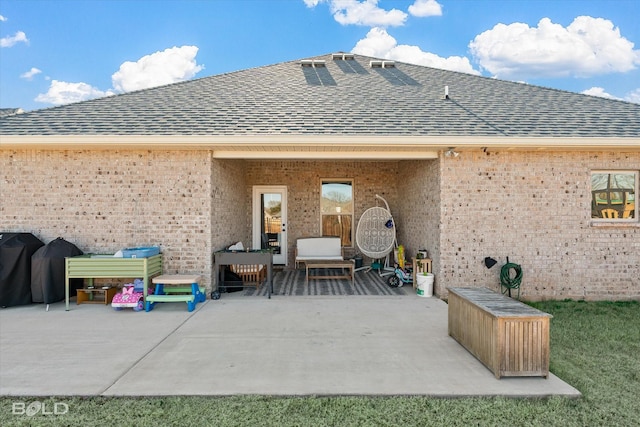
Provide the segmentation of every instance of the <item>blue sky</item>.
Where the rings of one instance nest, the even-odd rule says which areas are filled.
[[[640,0],[310,0],[106,0],[0,0],[0,107],[32,110],[165,84],[341,51],[350,52],[606,97],[640,103]]]

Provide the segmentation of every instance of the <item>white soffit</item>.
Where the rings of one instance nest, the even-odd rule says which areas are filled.
[[[275,159],[326,160],[330,159],[341,160],[403,160],[434,159],[438,158],[438,151],[432,150],[354,150],[346,148],[341,150],[324,150],[316,148],[302,148],[296,149],[264,150],[254,150],[212,149],[212,157],[222,159]]]
[[[459,151],[490,149],[495,150],[601,151],[605,150],[628,151],[640,151],[640,138],[531,138],[448,136],[364,136],[342,135],[241,135],[219,136],[196,135],[176,136],[165,135],[161,136],[101,135],[12,136],[2,135],[0,139],[0,149],[90,149],[127,150],[136,149],[159,150],[211,150],[218,158],[289,158],[312,159],[316,158],[333,159],[414,159],[437,158],[437,153],[452,147]]]

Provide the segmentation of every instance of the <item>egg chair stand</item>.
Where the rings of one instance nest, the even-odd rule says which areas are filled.
[[[388,204],[385,199],[376,194],[376,199],[381,199],[386,207],[376,206],[367,209],[359,219],[356,231],[356,244],[361,253],[375,261],[369,266],[359,268],[355,271],[365,270],[367,271],[376,270],[382,276],[394,273],[394,268],[390,264],[390,255],[392,251],[397,245],[395,225]],[[384,258],[384,264],[381,263]]]

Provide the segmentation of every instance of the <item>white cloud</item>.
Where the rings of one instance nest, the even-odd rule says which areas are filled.
[[[129,61],[122,64],[117,72],[112,75],[112,82],[115,90],[127,92],[186,80],[193,77],[205,67],[197,64],[195,58],[199,48],[195,46],[184,46],[171,48],[145,56],[134,62]]]
[[[2,15],[0,15],[0,22],[6,22],[8,19]]]
[[[119,70],[111,76],[115,90],[110,89],[105,92],[84,82],[75,83],[52,80],[47,93],[40,94],[34,99],[38,102],[60,105],[113,95],[118,92],[126,92],[182,81],[190,78],[205,67],[196,64],[195,57],[199,49],[194,46],[184,46],[179,48],[175,47],[140,58],[137,62],[126,62],[121,65]],[[20,77],[27,78],[41,72],[41,71],[33,67],[29,72],[25,73]],[[47,76],[44,80],[50,80]]]
[[[523,23],[498,24],[492,29],[479,34],[469,45],[472,54],[482,67],[498,78],[529,77],[582,77],[634,70],[640,63],[640,50],[633,50],[634,44],[620,35],[619,29],[614,27],[612,22],[605,19],[579,16],[566,28],[554,23],[548,18],[542,18],[535,29]]]
[[[637,89],[627,94],[624,98],[626,101],[638,104],[640,104],[640,88]]]
[[[34,100],[38,102],[47,103],[59,105],[88,100],[90,99],[102,97],[115,94],[111,91],[104,92],[85,83],[72,83],[52,80],[48,91],[44,94],[39,94]]]
[[[422,51],[418,46],[404,45],[398,45],[396,40],[391,36],[382,28],[372,28],[368,33],[365,39],[360,40],[352,50],[353,53],[379,58],[396,60],[404,62],[436,68],[462,72],[471,74],[480,75],[478,71],[474,70],[467,57],[452,56],[447,58],[440,57],[432,53]]]
[[[408,8],[409,13],[414,16],[419,17],[438,16],[442,16],[442,6],[435,0],[415,0],[415,3]]]
[[[21,78],[28,80],[32,80],[34,76],[41,73],[42,72],[40,69],[33,67],[30,70],[20,75],[20,79]]]
[[[396,9],[386,10],[378,7],[378,0],[365,0],[361,1],[355,0],[303,0],[307,7],[312,8],[321,3],[327,3],[335,20],[342,25],[381,26],[385,27],[392,26],[399,26],[404,25],[408,15],[400,10]]]
[[[28,43],[29,41],[27,38],[25,33],[21,31],[17,31],[13,36],[9,36],[1,38],[0,41],[0,47],[11,47],[15,45],[16,43],[21,42]]]
[[[372,28],[367,34],[365,38],[358,41],[352,51],[353,53],[380,58],[386,58],[388,53],[397,46],[397,41],[382,28]]]
[[[600,87],[592,87],[592,88],[585,90],[580,93],[584,94],[594,96],[611,99],[620,99],[616,97],[606,92],[605,92],[604,88]]]
[[[585,90],[580,93],[584,94],[610,99],[623,100],[628,102],[640,104],[640,88],[637,89],[627,94],[624,98],[620,98],[615,96],[608,93],[601,87],[592,87],[592,88]]]

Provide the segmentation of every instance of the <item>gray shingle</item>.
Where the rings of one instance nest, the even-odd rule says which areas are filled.
[[[557,90],[396,62],[393,69],[370,69],[369,63],[372,58],[356,55],[354,60],[333,60],[331,54],[311,58],[325,60],[326,68],[305,68],[298,60],[208,77],[99,99],[0,118],[0,135],[175,135],[314,135],[471,136],[588,137],[640,137],[640,105]],[[450,100],[442,100],[445,85],[449,87]]]

